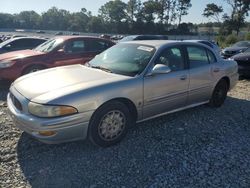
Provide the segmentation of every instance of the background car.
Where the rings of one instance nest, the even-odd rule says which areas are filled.
[[[18,127],[39,140],[46,143],[57,143],[89,138],[94,144],[105,147],[118,143],[126,134],[129,128],[137,122],[146,120],[163,115],[207,103],[213,107],[219,107],[223,104],[229,90],[236,85],[238,78],[236,61],[224,60],[216,53],[205,45],[196,43],[172,41],[153,41],[135,41],[120,43],[106,50],[87,63],[87,66],[78,65],[68,66],[46,70],[24,76],[15,81],[11,87],[7,102],[12,118]]]
[[[196,42],[204,44],[208,46],[213,49],[216,53],[220,54],[221,52],[221,50],[219,46],[215,43],[211,41],[205,40],[201,40],[197,39],[199,40],[184,40],[187,42]]]
[[[238,71],[240,76],[243,76],[250,77],[250,48],[248,48],[244,53],[240,53],[236,55],[231,57],[230,59],[232,59],[238,63]]]
[[[249,47],[250,49],[250,41],[240,41],[236,43],[232,46],[224,49],[221,54],[224,59],[229,58],[239,53],[241,53],[248,49]]]
[[[28,73],[33,72],[44,69],[54,67],[75,64],[83,64],[87,62],[101,52],[115,44],[111,41],[99,38],[82,36],[63,36],[61,37],[56,37],[50,40],[49,40],[37,47],[32,50],[26,50],[7,53],[0,55],[0,80],[14,80],[20,76]]]
[[[136,40],[168,40],[168,36],[164,35],[129,35],[131,36],[127,36],[121,39],[119,42],[133,41]]]
[[[9,52],[21,50],[28,49],[32,49],[43,43],[47,41],[46,39],[34,37],[15,37],[10,39],[9,39],[1,43],[0,44],[0,54]]]

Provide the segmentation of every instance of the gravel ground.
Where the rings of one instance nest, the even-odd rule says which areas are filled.
[[[223,107],[216,109],[208,107],[206,105],[165,116],[139,124],[130,130],[126,138],[118,145],[105,149],[96,147],[86,141],[55,145],[42,144],[16,129],[7,115],[7,109],[4,102],[0,102],[0,186],[5,188],[12,187],[100,187],[171,187],[250,187],[250,80],[240,80],[235,89],[231,91]],[[6,91],[2,90],[1,100],[5,99]]]

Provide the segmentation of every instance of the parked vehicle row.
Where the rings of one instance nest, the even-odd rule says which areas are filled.
[[[220,107],[226,98],[228,91],[235,86],[238,79],[237,62],[223,59],[209,47],[200,43],[177,41],[153,40],[151,41],[133,41],[120,43],[106,50],[84,65],[77,65],[60,67],[29,74],[18,79],[11,86],[7,101],[10,113],[16,126],[41,141],[47,143],[59,143],[88,138],[95,144],[105,147],[115,144],[122,140],[126,134],[128,129],[137,122],[143,121],[166,114],[207,103],[214,107]],[[62,48],[61,43],[49,41],[38,48],[47,50],[54,49],[59,53],[67,51],[67,46]],[[80,48],[84,46],[81,41],[74,43],[73,47]],[[70,52],[74,50],[70,47]]]
[[[89,61],[94,57],[101,52],[115,44],[111,41],[99,38],[79,36],[64,36],[60,37],[56,37],[49,40],[35,48],[31,50],[26,50],[8,53],[0,54],[0,80],[14,80],[19,77],[25,74],[48,68],[67,65],[78,64],[83,64]],[[21,44],[27,44],[26,42]]]
[[[5,42],[0,43],[0,54],[9,52],[21,50],[28,49],[32,49],[43,43],[47,41],[46,39],[34,37],[15,37],[17,38],[13,38],[3,41]]]

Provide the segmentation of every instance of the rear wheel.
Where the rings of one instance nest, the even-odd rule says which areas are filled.
[[[37,71],[45,69],[45,67],[40,65],[35,65],[28,67],[23,71],[23,75],[35,72],[37,72]]]
[[[126,132],[127,134],[128,127],[132,122],[129,110],[128,110],[127,106],[122,103],[118,101],[112,101],[100,107],[94,114],[90,123],[89,130],[89,136],[91,141],[95,144],[102,147],[107,147],[115,144],[121,141],[124,136],[125,138]]]
[[[219,81],[215,87],[211,98],[209,102],[209,105],[213,107],[220,107],[224,102],[227,96],[228,89],[229,87],[227,82],[225,82],[227,81],[223,79]]]

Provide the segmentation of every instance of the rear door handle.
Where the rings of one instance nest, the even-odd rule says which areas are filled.
[[[180,80],[186,80],[187,79],[187,75],[182,75],[180,78]]]

